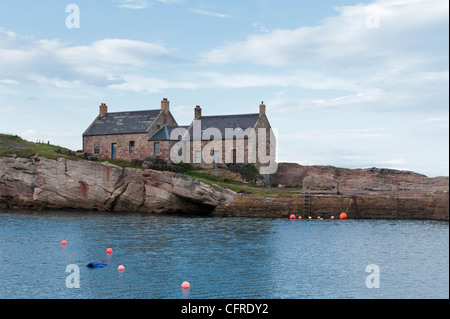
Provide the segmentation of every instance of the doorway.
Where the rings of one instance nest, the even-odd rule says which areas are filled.
[[[117,155],[117,143],[112,143],[111,146],[111,159],[115,159]]]

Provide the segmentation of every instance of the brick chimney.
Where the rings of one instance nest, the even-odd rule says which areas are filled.
[[[107,105],[105,103],[101,103],[101,105],[99,107],[99,115],[101,116],[107,113]]]
[[[202,115],[202,110],[200,106],[198,104],[195,109],[194,118],[196,120],[198,120]]]
[[[169,102],[167,98],[163,98],[163,100],[161,102],[161,111],[168,110],[169,112]]]
[[[259,107],[259,114],[261,115],[266,113],[266,104],[265,106],[264,102],[261,102],[260,106]]]

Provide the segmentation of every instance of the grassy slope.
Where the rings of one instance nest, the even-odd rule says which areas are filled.
[[[16,142],[22,144],[25,148],[17,147],[8,147],[5,142],[0,144],[0,156],[5,156],[8,154],[15,154],[20,157],[29,158],[36,155],[52,159],[56,159],[60,157],[67,157],[63,155],[56,152],[57,150],[66,148],[55,145],[48,144],[42,143],[35,143],[28,141],[24,140],[18,136],[8,135],[4,134],[0,134],[0,137],[8,140]]]

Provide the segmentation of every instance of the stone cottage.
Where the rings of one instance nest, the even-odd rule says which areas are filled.
[[[190,151],[189,158],[183,157],[184,160],[204,168],[213,168],[221,164],[247,164],[251,163],[260,166],[261,162],[258,152],[258,136],[262,131],[266,137],[270,137],[271,127],[269,121],[266,115],[266,107],[262,102],[259,107],[259,113],[222,115],[202,116],[202,107],[196,106],[194,113],[194,119],[182,140],[189,140],[190,143],[189,148]],[[268,138],[263,140],[265,154],[269,154],[271,149],[270,143],[276,142]],[[252,134],[254,134],[252,141]]]
[[[154,134],[159,132],[161,128],[168,127],[177,127],[178,125],[170,111],[169,106],[169,102],[165,97],[161,102],[161,109],[143,111],[121,112],[115,112],[109,113],[106,104],[102,103],[99,108],[99,114],[83,134],[83,151],[90,153],[102,158],[109,158],[130,161],[134,159],[144,160],[147,156],[152,156],[168,158],[169,145],[168,141],[149,140]]]
[[[114,158],[127,161],[134,159],[143,160],[148,157],[161,158],[169,164],[179,162],[190,163],[205,168],[212,168],[225,164],[245,164],[252,163],[259,167],[268,163],[268,156],[272,162],[275,157],[273,132],[266,114],[266,107],[262,101],[259,107],[259,113],[224,115],[202,116],[202,109],[199,105],[194,108],[194,119],[190,125],[182,126],[178,125],[169,108],[169,102],[165,97],[161,102],[161,110],[156,110],[108,113],[106,104],[101,103],[99,114],[83,135],[83,151],[93,154],[102,158]],[[258,138],[264,134],[263,140]]]

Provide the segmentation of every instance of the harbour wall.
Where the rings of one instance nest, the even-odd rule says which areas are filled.
[[[359,219],[412,219],[449,220],[449,199],[448,192],[442,191],[429,196],[417,197],[395,197],[379,195],[310,195],[309,199],[304,194],[279,194],[271,195],[239,194],[235,196],[235,203],[217,207],[212,214],[216,216],[251,217],[288,217],[292,214],[306,218],[310,216],[314,218],[321,217],[325,218],[336,217],[342,212],[347,213],[348,218]]]

